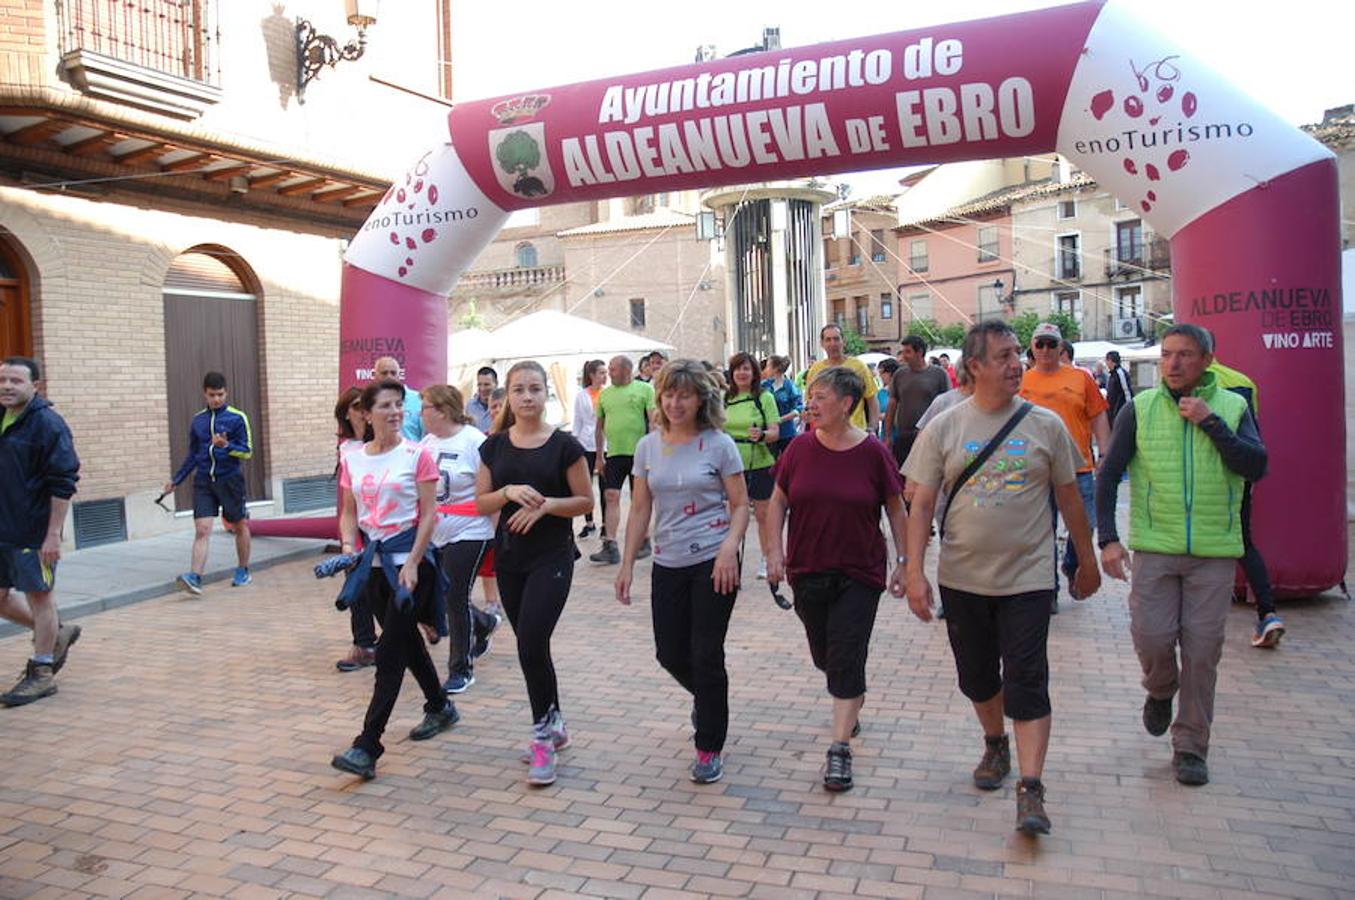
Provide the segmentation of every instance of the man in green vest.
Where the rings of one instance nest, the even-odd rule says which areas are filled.
[[[1115,513],[1120,476],[1129,469],[1131,490],[1129,547],[1135,552],[1130,596],[1131,636],[1143,670],[1146,698],[1142,716],[1145,729],[1156,737],[1171,728],[1175,776],[1181,784],[1196,786],[1208,783],[1207,755],[1218,665],[1221,656],[1236,564],[1243,555],[1241,507],[1245,484],[1263,477],[1268,457],[1245,399],[1219,386],[1214,373],[1207,371],[1213,360],[1213,336],[1201,326],[1180,323],[1164,332],[1160,362],[1161,384],[1136,396],[1117,416],[1096,492],[1097,530],[1104,572],[1125,581],[1130,561],[1116,530]],[[1173,698],[1180,698],[1174,722]]]

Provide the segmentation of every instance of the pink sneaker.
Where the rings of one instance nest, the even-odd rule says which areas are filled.
[[[556,779],[557,756],[555,748],[551,740],[545,739],[535,739],[529,747],[530,761],[527,779],[528,783],[533,785],[542,786],[553,784]]]

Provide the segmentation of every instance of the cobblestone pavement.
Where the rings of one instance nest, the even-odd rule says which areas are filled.
[[[372,676],[336,673],[332,661],[345,650],[348,623],[332,609],[333,583],[317,583],[304,562],[279,565],[242,590],[211,584],[200,599],[172,596],[88,617],[56,697],[0,716],[0,897],[611,896],[1129,897],[1351,896],[1355,889],[1355,614],[1347,600],[1330,597],[1283,606],[1291,634],[1275,653],[1249,648],[1250,609],[1233,609],[1220,681],[1210,786],[1189,790],[1174,783],[1166,738],[1149,738],[1138,723],[1142,696],[1128,636],[1124,586],[1116,585],[1086,604],[1065,603],[1051,637],[1055,728],[1046,774],[1053,834],[1035,841],[1013,833],[1013,788],[982,794],[969,781],[982,746],[969,706],[958,693],[943,628],[914,621],[902,602],[885,600],[875,632],[864,733],[856,745],[856,790],[829,796],[820,785],[830,706],[794,615],[775,608],[764,585],[747,578],[728,638],[732,719],[725,780],[709,787],[690,784],[689,701],[655,664],[646,598],[623,610],[611,597],[612,568],[596,569],[584,560],[554,643],[565,711],[576,741],[562,756],[560,780],[549,789],[528,788],[517,756],[530,731],[525,694],[506,627],[458,704],[464,720],[449,734],[417,745],[403,735],[420,718],[418,691],[407,681],[376,781],[364,784],[327,765],[358,730]],[[16,674],[28,650],[25,637],[0,640],[0,661]],[[647,594],[648,563],[640,564],[636,581]]]

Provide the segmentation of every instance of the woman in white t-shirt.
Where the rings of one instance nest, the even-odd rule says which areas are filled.
[[[332,759],[333,767],[369,779],[375,777],[375,763],[384,750],[380,740],[397,700],[406,669],[413,674],[425,696],[424,720],[409,733],[412,740],[424,740],[450,728],[460,716],[445,694],[418,627],[420,617],[438,623],[440,574],[430,549],[436,518],[436,488],[440,475],[429,450],[403,438],[404,387],[396,381],[381,381],[365,387],[361,402],[373,429],[373,439],[342,458],[340,480],[342,503],[339,521],[342,553],[353,554],[359,530],[366,541],[359,564],[348,575],[339,602],[348,603],[360,596],[382,623],[382,635],[376,646],[376,676],[362,731],[350,748]]]
[[[339,397],[333,410],[337,426],[336,437],[337,441],[335,479],[340,475],[343,457],[354,450],[360,450],[372,437],[372,430],[361,404],[361,389],[349,386]],[[359,599],[349,607],[351,632],[353,640],[349,653],[334,664],[340,672],[351,672],[374,665],[377,636],[374,618],[363,599]],[[344,488],[339,487],[338,507],[342,509]]]
[[[581,389],[576,395],[571,430],[583,447],[590,474],[595,471],[597,450],[595,429],[597,418],[596,411],[598,398],[607,380],[607,365],[602,359],[593,359],[585,363],[582,374]],[[585,523],[578,536],[581,540],[597,532],[594,520],[592,508],[585,515]],[[599,478],[599,491],[603,487]]]
[[[488,649],[489,637],[501,622],[497,616],[481,611],[471,603],[470,594],[477,574],[495,535],[490,517],[476,514],[473,509],[452,512],[453,507],[474,505],[476,475],[480,465],[479,449],[486,436],[469,422],[461,392],[454,387],[443,384],[426,387],[420,393],[422,403],[423,445],[429,450],[440,473],[436,494],[439,513],[432,540],[441,570],[448,581],[446,601],[449,642],[449,675],[442,688],[449,695],[463,692],[474,683],[472,647]]]

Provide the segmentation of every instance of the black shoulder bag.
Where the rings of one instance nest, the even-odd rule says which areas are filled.
[[[940,540],[944,540],[946,519],[959,491],[964,485],[990,457],[1033,407],[1032,403],[1025,401],[1009,418],[1002,427],[967,466],[953,484],[947,496],[947,503],[938,527]]]

